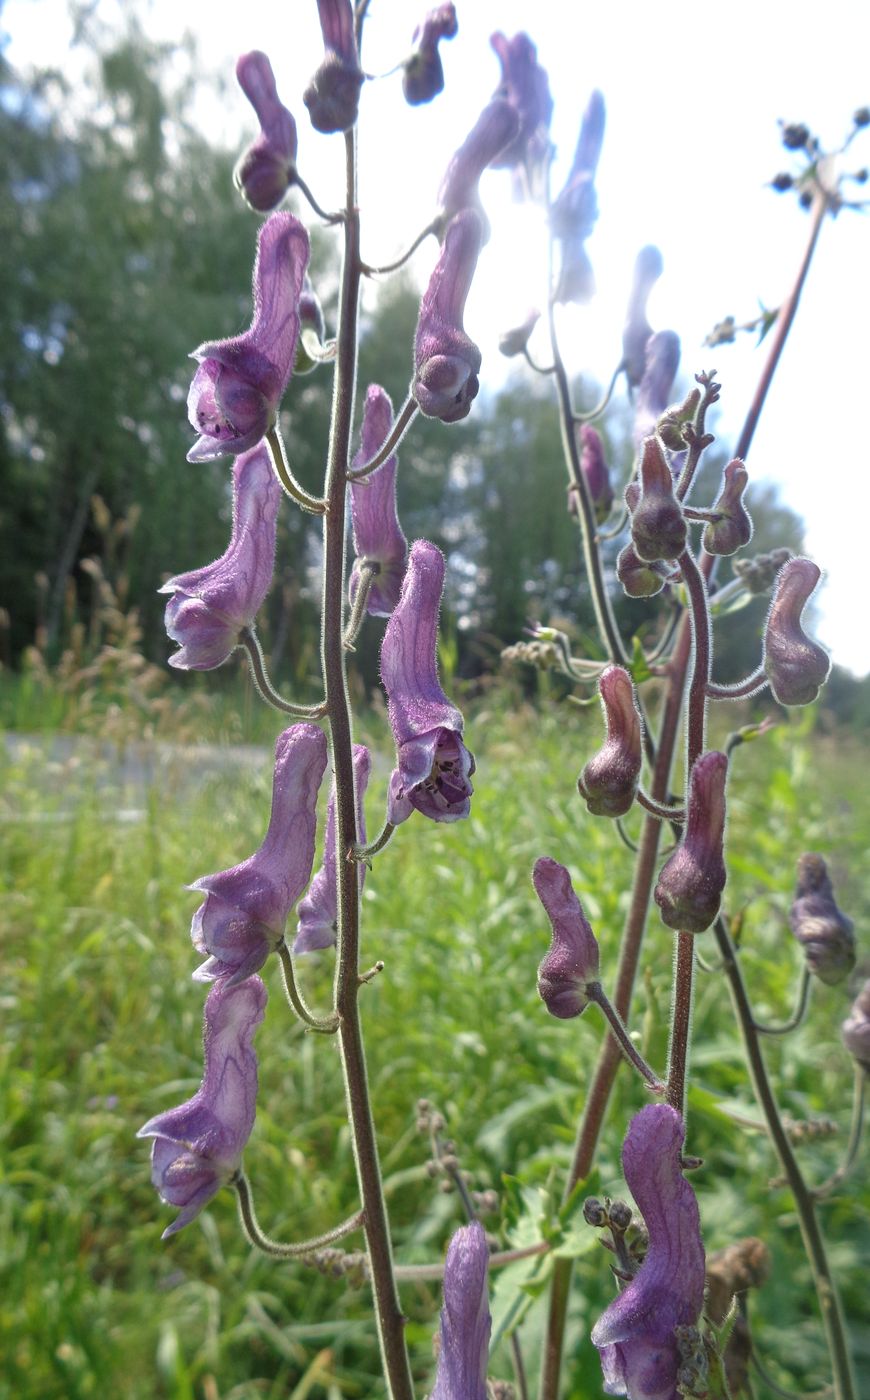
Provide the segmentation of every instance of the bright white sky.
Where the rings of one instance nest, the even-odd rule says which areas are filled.
[[[660,245],[666,268],[649,307],[652,325],[677,329],[683,342],[682,375],[715,366],[723,385],[721,435],[733,444],[766,353],[748,336],[712,352],[701,347],[706,332],[729,312],[742,322],[785,297],[808,235],[808,221],[791,196],[776,196],[764,184],[791,161],[779,144],[776,118],[805,122],[828,146],[839,145],[856,107],[870,103],[870,7],[853,0],[734,0],[718,8],[691,0],[619,0],[581,6],[560,0],[457,0],[459,36],[441,47],[448,90],[427,108],[407,109],[396,78],[366,85],[360,165],[365,258],[376,263],[396,255],[428,220],[446,160],[468,131],[498,81],[499,65],[487,42],[492,29],[528,30],[548,71],[556,106],[552,130],[562,169],[569,163],[590,89],[601,87],[608,105],[607,131],[597,182],[601,218],[588,245],[600,292],[591,308],[566,311],[564,336],[573,367],[606,382],[619,357],[621,329],[634,256],[645,242]],[[825,226],[800,311],[750,455],[750,477],[777,481],[787,502],[807,521],[807,550],[826,572],[819,635],[839,663],[862,674],[870,670],[870,633],[863,604],[870,539],[870,452],[866,423],[870,373],[870,215],[846,211]],[[281,97],[298,118],[300,170],[326,207],[340,196],[340,141],[313,133],[299,95],[323,54],[314,0],[252,0],[221,6],[214,0],[154,0],[140,6],[146,30],[164,40],[194,33],[206,71],[229,71],[238,53],[258,47],[270,53]],[[466,327],[484,351],[483,383],[496,384],[508,368],[495,349],[497,335],[540,301],[543,232],[538,215],[510,201],[507,175],[492,173],[482,187],[494,229],[469,301]],[[56,64],[73,73],[64,0],[8,0],[1,16],[13,65]],[[404,56],[416,21],[436,0],[372,0],[363,56],[367,72],[385,72]],[[255,132],[253,113],[239,91],[197,109],[212,137],[242,146]],[[851,148],[847,169],[870,166],[870,128]],[[436,249],[430,240],[417,259],[421,279],[432,266]],[[111,22],[118,0],[95,0],[96,15]]]

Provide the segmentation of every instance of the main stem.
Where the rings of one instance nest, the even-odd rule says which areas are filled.
[[[657,861],[660,822],[648,815],[640,840],[630,907],[623,933],[614,1002],[624,1021],[628,1018]],[[745,461],[798,306],[827,207],[824,197],[819,196],[814,207],[810,235],[792,291],[780,310],[769,353],[734,453]],[[581,1119],[565,1196],[590,1172],[621,1055],[612,1037],[608,1035],[601,1050]],[[691,626],[685,615],[679,628],[669,668],[670,681],[664,704],[651,792],[656,801],[667,801],[669,782],[691,652]],[[566,1319],[573,1263],[570,1259],[557,1259],[554,1266],[547,1330],[544,1341],[539,1400],[557,1400]],[[743,1035],[755,1042],[759,1073],[775,1110],[775,1103],[749,1014]],[[715,557],[702,555],[701,572],[709,583],[715,568]],[[848,1350],[842,1328],[844,1362],[839,1362],[849,1377]],[[854,1388],[841,1390],[842,1400],[853,1400]],[[816,1222],[815,1233],[824,1257],[824,1244]],[[590,577],[600,579],[600,557],[595,549],[599,567]],[[606,645],[609,640],[605,629],[601,634]],[[836,1301],[836,1289],[829,1295]]]
[[[360,269],[359,217],[356,202],[355,134],[346,133],[346,205],[344,225],[344,254],[338,318],[338,337],[325,494],[328,508],[324,521],[324,557],[322,663],[330,727],[335,789],[338,897],[338,920],[335,1004],[341,1023],[338,1033],[345,1084],[350,1128],[363,1211],[376,1318],[384,1372],[391,1400],[413,1400],[413,1388],[404,1333],[404,1323],[393,1273],[391,1243],[368,1086],[359,1009],[359,892],[357,865],[344,857],[357,842],[352,746],[352,720],[346,680],[344,634],[346,474],[348,468],[355,395]]]

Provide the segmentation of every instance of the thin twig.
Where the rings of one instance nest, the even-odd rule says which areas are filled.
[[[635,1046],[622,1019],[608,998],[599,982],[586,984],[586,994],[589,999],[599,1006],[605,1017],[624,1057],[641,1076],[649,1089],[656,1093],[663,1093],[666,1087]]]
[[[362,273],[368,276],[389,274],[401,268],[409,259],[430,234],[437,232],[440,222],[440,217],[436,217],[421,231],[405,253],[391,263],[377,266],[373,266],[364,262],[360,264]]]
[[[357,585],[349,618],[344,632],[343,643],[346,650],[353,651],[366,614],[368,597],[375,577],[380,573],[380,565],[377,561],[364,559],[360,563]]]
[[[814,1188],[812,1193],[815,1198],[820,1199],[828,1195],[848,1174],[857,1159],[863,1131],[866,1080],[868,1071],[856,1063],[854,1074],[854,1085],[850,1136],[844,1161],[831,1176],[818,1186]]]
[[[339,1029],[340,1018],[337,1012],[331,1013],[328,1017],[318,1018],[306,1006],[297,985],[291,955],[283,939],[277,949],[281,965],[285,991],[289,1002],[300,1019],[312,1030],[322,1034],[333,1034]]]
[[[313,496],[298,482],[290,469],[279,428],[276,422],[268,431],[265,438],[275,473],[286,494],[305,510],[313,514],[322,515],[328,510],[326,501]]]
[[[780,1025],[767,1025],[760,1023],[753,1018],[753,1025],[756,1031],[765,1035],[774,1036],[786,1034],[800,1026],[805,1016],[809,1000],[811,985],[811,976],[805,965],[802,969],[795,1009],[789,1020]]]
[[[418,405],[410,395],[402,407],[385,442],[372,460],[357,468],[346,473],[346,480],[351,483],[361,481],[384,463],[395,451],[405,434],[418,410]]]
[[[296,173],[293,182],[302,194],[316,214],[328,225],[333,225],[342,221],[344,217],[344,212],[329,213],[324,210],[316,200],[306,182]]]
[[[327,705],[325,701],[315,705],[301,705],[285,700],[273,687],[269,677],[262,648],[253,626],[246,626],[239,632],[239,646],[247,652],[253,681],[258,692],[265,701],[279,711],[297,717],[310,720],[322,718],[327,712]]]
[[[300,1258],[311,1254],[362,1228],[364,1221],[364,1212],[360,1210],[337,1226],[321,1235],[295,1243],[284,1243],[273,1240],[262,1231],[256,1216],[249,1184],[244,1172],[240,1170],[231,1183],[237,1192],[240,1217],[244,1232],[250,1243],[263,1253],[280,1258]]]

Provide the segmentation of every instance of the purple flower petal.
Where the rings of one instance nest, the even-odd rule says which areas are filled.
[[[645,348],[645,363],[635,405],[634,441],[638,449],[648,436],[654,434],[658,420],[668,405],[680,358],[680,340],[674,331],[658,331],[647,340]]]
[[[519,118],[513,105],[504,98],[494,98],[484,109],[468,136],[452,157],[441,184],[438,200],[445,224],[464,209],[472,208],[482,217],[483,241],[489,238],[489,227],[484,215],[479,194],[479,182],[484,171],[516,136],[519,129]]]
[[[429,1400],[486,1400],[486,1374],[491,1321],[488,1303],[488,1269],[489,1253],[484,1228],[476,1221],[458,1229],[452,1237],[446,1258],[443,1287],[443,1304],[440,1320],[440,1346],[435,1383]]]
[[[523,165],[533,178],[546,158],[549,146],[549,128],[553,107],[547,73],[537,61],[537,50],[527,34],[521,32],[509,39],[500,31],[491,36],[491,45],[498,57],[502,68],[501,82],[496,95],[507,99],[518,113],[519,125],[516,136],[493,163],[496,167],[514,169]]]
[[[239,454],[257,445],[272,425],[292,371],[299,330],[298,305],[309,255],[309,238],[302,224],[287,212],[274,213],[261,225],[253,277],[254,314],[250,330],[231,339],[203,343],[191,356],[199,362],[188,398],[188,420],[202,434],[187,456],[190,461],[206,461],[230,452]]]
[[[805,606],[821,579],[821,572],[816,564],[803,556],[787,560],[778,575],[764,636],[764,668],[770,682],[771,691],[778,702],[786,706],[810,704],[815,700],[830,671],[831,663],[828,653],[819,645],[806,636],[800,623]]]
[[[233,985],[260,968],[281,941],[288,912],[309,882],[314,856],[317,793],[327,763],[326,738],[314,724],[300,723],[284,731],[276,742],[271,815],[267,833],[258,851],[236,867],[196,880],[190,888],[205,891],[205,900],[194,915],[190,933],[196,949],[210,955],[193,976],[198,980],[228,977]]]
[[[598,981],[599,953],[597,941],[585,916],[566,868],[552,858],[542,857],[536,861],[533,872],[534,887],[552,925],[552,940],[550,949],[538,969],[538,992],[552,1015],[564,1019],[581,1015],[589,1001],[586,992],[587,984]]]
[[[325,58],[302,97],[315,130],[325,134],[345,131],[353,126],[357,119],[360,91],[365,77],[359,65],[354,26],[354,12],[351,0],[316,0],[325,48]]]
[[[265,447],[259,447],[237,458],[233,468],[233,521],[230,542],[224,554],[212,564],[176,576],[167,581],[159,591],[172,594],[165,611],[166,630],[171,639],[179,643],[180,648],[170,659],[170,665],[180,669],[206,670],[221,665],[238,645],[240,631],[252,623],[271,584],[274,565],[277,514],[282,494]]]
[[[394,825],[406,819],[414,808],[435,820],[454,821],[469,815],[474,761],[462,741],[463,721],[460,711],[448,701],[438,681],[436,660],[437,626],[444,575],[444,559],[437,547],[426,541],[416,541],[411,550],[400,599],[388,623],[381,650],[381,676],[388,695],[388,712],[397,747],[397,766],[391,778],[387,817]]]
[[[355,557],[349,583],[349,596],[352,603],[357,591],[362,563],[369,562],[379,567],[368,594],[366,612],[376,616],[390,616],[398,600],[407,558],[407,541],[398,521],[396,502],[397,456],[393,454],[367,478],[351,484],[351,508]],[[367,391],[361,435],[361,446],[353,461],[353,466],[358,467],[373,459],[386,440],[393,423],[393,408],[389,397],[379,385],[371,385]]]
[[[695,1325],[704,1299],[705,1261],[697,1203],[692,1188],[682,1175],[681,1151],[686,1133],[680,1115],[667,1104],[650,1104],[632,1118],[622,1153],[624,1176],[644,1219],[649,1236],[648,1254],[635,1277],[614,1300],[592,1330],[592,1342],[600,1349],[607,1394],[627,1395],[632,1400],[676,1400],[679,1359],[674,1327]]]
[[[633,805],[638,787],[642,763],[642,724],[630,675],[621,667],[608,665],[599,679],[599,691],[606,723],[606,739],[601,749],[586,763],[578,780],[578,788],[592,814],[614,818],[624,816]]]
[[[828,985],[836,985],[849,975],[856,962],[855,942],[852,922],[837,906],[825,859],[817,853],[803,853],[799,859],[797,887],[789,915],[789,922],[793,934],[802,946],[809,971]]]
[[[455,7],[451,0],[428,13],[422,25],[416,29],[413,36],[414,50],[403,66],[403,93],[409,105],[417,105],[431,101],[444,88],[444,73],[438,49],[440,40],[454,38],[458,29]]]
[[[638,254],[635,264],[633,282],[623,334],[623,355],[627,378],[630,388],[637,388],[642,381],[646,365],[646,346],[653,332],[647,318],[647,301],[654,285],[663,272],[663,260],[660,250],[653,245],[647,245]]]
[[[709,751],[700,755],[692,766],[687,804],[687,817],[681,841],[660,872],[653,894],[663,920],[672,930],[693,933],[705,932],[717,916],[726,879],[723,849],[726,810],[725,793],[728,763],[725,753]]]
[[[474,209],[466,209],[451,220],[446,232],[442,250],[421,303],[415,341],[415,375],[412,392],[422,412],[445,422],[454,422],[466,417],[479,388],[480,351],[464,331],[463,316],[482,241],[482,223]]]
[[[278,98],[273,72],[267,55],[259,50],[240,56],[236,66],[237,80],[259,118],[261,129],[260,135],[241,156],[234,171],[235,184],[253,209],[264,212],[275,208],[281,201],[296,175],[297,135],[295,119]]]
[[[152,1153],[152,1180],[163,1200],[180,1208],[179,1217],[162,1233],[165,1239],[184,1227],[237,1171],[255,1119],[257,1084],[257,1058],[251,1047],[257,1025],[263,1020],[268,992],[259,977],[252,977],[234,986],[228,981],[217,982],[210,990],[204,1009],[204,1077],[200,1088],[190,1101],[149,1119],[136,1136],[154,1138]]]
[[[583,117],[574,159],[566,184],[554,202],[551,214],[551,224],[554,236],[561,244],[560,274],[555,299],[561,303],[574,302],[583,304],[591,298],[595,289],[594,277],[584,244],[592,232],[597,218],[598,208],[594,180],[603,140],[605,121],[605,106],[602,94],[596,90],[592,94]]]
[[[327,807],[322,865],[314,877],[307,893],[298,906],[298,928],[292,951],[296,955],[331,946],[336,943],[338,907],[335,796],[334,782]],[[362,745],[354,745],[353,754],[358,839],[361,844],[365,843],[366,833],[363,801],[371,769],[371,759],[368,749]],[[359,862],[358,867],[359,887],[362,891],[366,870],[365,862]]]

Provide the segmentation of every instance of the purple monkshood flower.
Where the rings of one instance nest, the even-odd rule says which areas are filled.
[[[317,0],[319,16],[325,49],[324,59],[302,97],[315,130],[325,134],[346,131],[354,125],[357,119],[360,93],[364,78],[359,62],[354,26],[354,12],[351,0]]]
[[[867,980],[852,1005],[849,1017],[842,1023],[841,1034],[845,1047],[866,1073],[870,1076],[870,980]]]
[[[637,388],[641,383],[646,365],[646,346],[653,332],[647,318],[647,303],[651,290],[663,271],[663,260],[660,250],[653,245],[646,245],[637,255],[623,336],[623,359],[627,380],[631,388]]]
[[[669,403],[672,388],[680,361],[680,340],[676,333],[670,330],[657,332],[646,341],[644,369],[635,403],[634,442],[638,449],[645,438],[654,433],[659,418]]]
[[[403,91],[406,101],[411,105],[418,105],[430,101],[444,89],[444,73],[438,49],[439,42],[443,39],[452,39],[458,31],[457,17],[454,4],[449,0],[427,14],[422,26],[418,26],[413,35],[414,50],[403,66]]]
[[[802,946],[808,970],[827,985],[836,985],[849,975],[856,962],[854,931],[852,922],[837,906],[825,859],[820,854],[808,852],[800,855],[795,899],[789,912],[789,922],[793,934]]]
[[[482,242],[482,224],[479,216],[473,209],[466,209],[451,220],[446,232],[442,249],[421,304],[415,339],[415,375],[410,389],[423,415],[455,423],[466,416],[479,389],[480,351],[464,330],[463,315]]]
[[[622,1150],[624,1177],[643,1216],[649,1238],[648,1252],[635,1277],[610,1305],[592,1330],[592,1341],[600,1351],[606,1394],[628,1396],[632,1400],[677,1400],[677,1380],[680,1358],[674,1328],[696,1325],[703,1302],[706,1260],[701,1238],[699,1212],[694,1193],[681,1171],[681,1150],[686,1133],[679,1113],[667,1104],[648,1104],[632,1120]]]
[[[578,780],[578,788],[592,814],[614,818],[624,816],[632,807],[637,793],[642,763],[642,723],[635,696],[634,685],[628,672],[622,667],[611,665],[604,670],[599,679],[599,692],[606,723],[606,739],[602,747],[585,765]]]
[[[240,56],[236,66],[237,80],[259,118],[261,129],[260,135],[241,156],[234,170],[234,182],[248,204],[257,211],[265,212],[277,207],[296,177],[297,133],[295,119],[278,98],[273,71],[267,55],[259,50]]]
[[[563,865],[548,857],[541,857],[536,861],[533,871],[533,884],[552,926],[552,940],[550,949],[538,969],[538,991],[551,1015],[565,1019],[582,1014],[588,1003],[587,986],[598,981],[599,965],[599,951],[597,942],[572,885],[569,873]]]
[[[451,158],[440,187],[438,198],[442,224],[446,225],[455,215],[467,208],[474,208],[482,218],[484,242],[488,240],[489,228],[479,197],[479,182],[484,171],[516,136],[519,129],[519,118],[513,105],[505,99],[496,97],[483,110],[472,130]]]
[[[364,564],[378,566],[367,597],[366,610],[371,615],[389,617],[398,601],[407,558],[407,541],[398,521],[396,502],[397,456],[393,454],[369,476],[351,484],[350,494],[355,558],[349,581],[349,596],[352,604],[358,589],[361,569]],[[368,389],[365,401],[360,448],[353,460],[353,467],[359,467],[373,459],[386,440],[393,423],[393,406],[385,390],[374,383]]]
[[[454,1233],[447,1252],[443,1285],[443,1305],[440,1317],[440,1346],[434,1388],[428,1400],[487,1400],[486,1374],[491,1321],[488,1303],[488,1269],[489,1253],[484,1228],[475,1220]]]
[[[327,807],[322,865],[312,880],[309,890],[298,906],[298,927],[292,950],[295,955],[329,947],[336,943],[338,908],[335,791],[334,782]],[[353,753],[358,841],[365,845],[366,836],[363,800],[371,769],[371,759],[368,749],[362,745],[354,745]],[[365,861],[357,865],[360,891],[363,885],[366,869]]]
[[[259,444],[273,423],[292,371],[299,329],[298,304],[309,256],[309,238],[302,224],[288,212],[273,213],[260,227],[253,277],[254,316],[249,331],[237,337],[202,344],[190,356],[200,362],[187,397],[189,422],[202,434],[186,457],[193,462],[210,460],[228,453],[239,454]]]
[[[681,506],[674,492],[674,481],[660,440],[656,435],[644,439],[637,482],[630,483],[626,491],[626,500],[630,510],[632,543],[639,559],[647,563],[678,558],[686,549],[687,527]]]
[[[764,669],[769,679],[771,691],[778,702],[786,706],[811,704],[830,673],[831,663],[828,653],[804,633],[801,624],[802,614],[822,575],[816,564],[804,557],[788,559],[777,575],[773,598],[767,620],[764,638]]]
[[[589,424],[580,424],[577,432],[580,448],[580,468],[586,482],[594,511],[596,523],[603,524],[610,514],[614,498],[614,493],[605,457],[603,441],[597,430]],[[569,490],[569,513],[578,514],[578,508],[574,497],[576,489],[572,486]]]
[[[518,112],[519,126],[516,136],[493,163],[498,168],[526,168],[532,185],[545,160],[549,146],[549,128],[553,107],[547,73],[537,61],[537,49],[526,33],[521,32],[509,39],[500,31],[491,36],[491,45],[499,59],[502,71],[500,84],[494,96],[506,98]],[[515,190],[520,194],[523,187],[515,182]]]
[[[386,819],[395,826],[408,818],[414,809],[437,821],[453,821],[469,816],[474,760],[462,741],[463,719],[458,709],[449,702],[438,681],[436,659],[437,627],[445,567],[442,553],[432,544],[421,539],[412,546],[399,601],[387,625],[381,649],[381,677],[388,696],[388,715],[397,747],[397,765],[391,777]]]
[[[210,989],[204,1008],[204,1076],[198,1092],[186,1103],[149,1119],[136,1135],[152,1139],[152,1181],[164,1202],[180,1208],[180,1214],[163,1232],[164,1239],[183,1229],[236,1173],[254,1122],[258,1081],[256,1056],[252,1048],[253,1036],[265,1013],[267,990],[259,977],[253,976],[234,986],[223,980]]]
[[[236,459],[233,469],[233,518],[231,538],[226,552],[214,563],[170,578],[159,591],[172,595],[165,609],[165,627],[170,638],[179,644],[179,650],[169,658],[169,664],[179,669],[206,670],[222,665],[239,644],[239,633],[253,622],[272,581],[275,552],[277,514],[282,495],[266,450],[262,445]]]
[[[271,814],[266,836],[257,852],[238,866],[197,880],[188,888],[204,892],[205,900],[194,915],[190,933],[196,949],[210,956],[193,974],[198,981],[229,977],[230,985],[237,984],[259,969],[282,940],[288,912],[309,882],[314,856],[317,795],[328,757],[324,733],[311,723],[300,723],[285,730],[276,741]]]
[[[717,916],[726,879],[723,849],[726,810],[725,791],[728,763],[725,753],[709,751],[700,755],[692,766],[687,801],[687,813],[682,838],[660,873],[653,893],[664,923],[673,930],[695,934],[705,931]]]
[[[592,93],[582,120],[580,133],[571,170],[566,184],[554,202],[551,214],[551,224],[554,235],[561,243],[561,265],[555,299],[561,303],[572,302],[583,304],[591,298],[595,291],[594,277],[585,247],[586,240],[592,233],[598,212],[594,180],[604,135],[605,109],[603,95],[596,90]]]
[[[743,496],[748,483],[748,475],[744,463],[736,457],[725,466],[720,493],[711,509],[722,517],[717,521],[708,523],[703,532],[702,541],[704,549],[710,554],[729,556],[748,543],[753,533],[753,524],[743,502]]]

